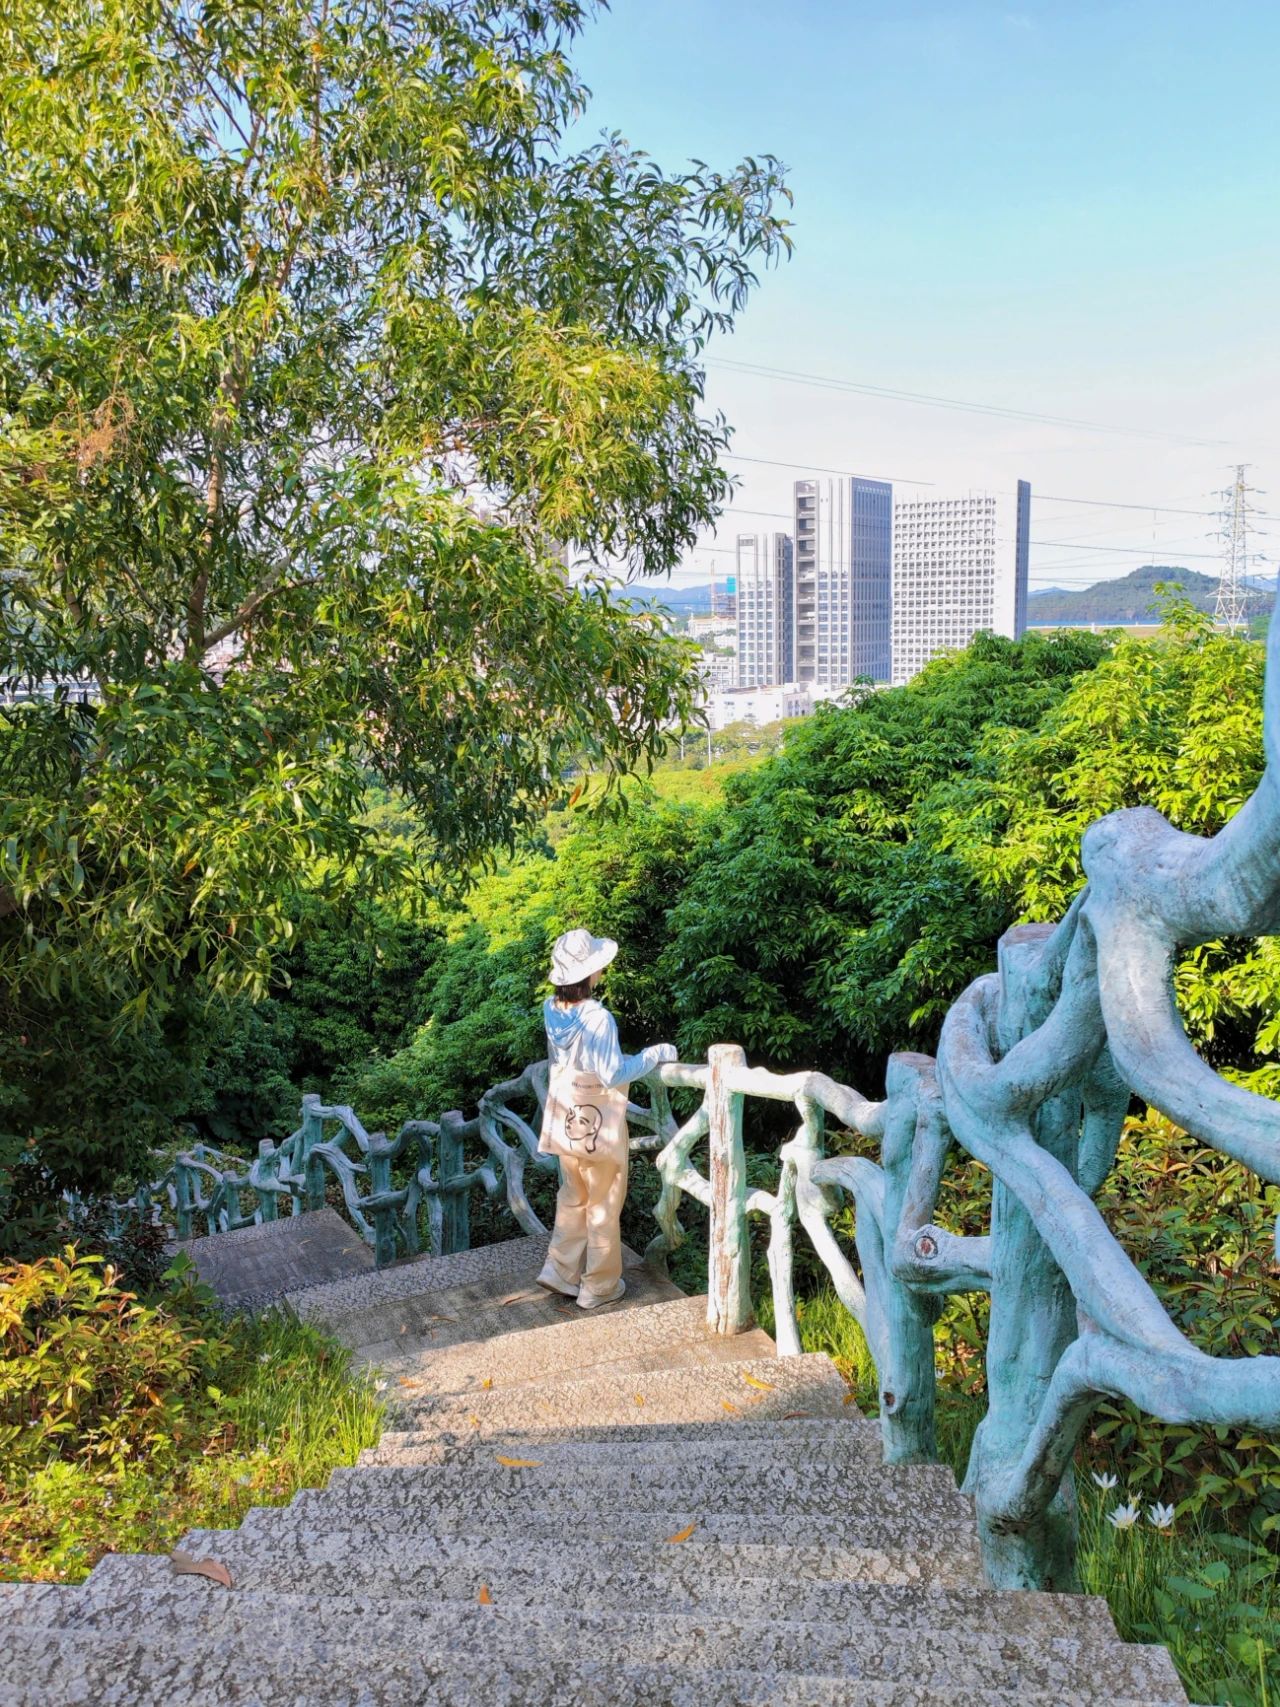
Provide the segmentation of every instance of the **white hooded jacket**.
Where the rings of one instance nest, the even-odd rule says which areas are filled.
[[[626,1056],[621,1052],[614,1016],[594,997],[569,1006],[560,1006],[550,997],[544,1004],[543,1012],[548,1044],[548,1059],[552,1075],[565,1071],[596,1076],[604,1089],[620,1087],[646,1075],[659,1065],[676,1059],[675,1046],[664,1044],[652,1045],[634,1055]]]
[[[539,1149],[564,1156],[625,1162],[628,1145],[626,1114],[628,1084],[664,1062],[677,1059],[674,1045],[652,1045],[635,1055],[624,1056],[620,1049],[615,1019],[599,1001],[590,998],[566,1008],[549,998],[543,1006],[548,1043],[549,1081]]]

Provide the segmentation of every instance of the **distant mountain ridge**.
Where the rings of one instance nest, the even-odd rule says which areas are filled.
[[[1159,622],[1159,602],[1154,590],[1157,583],[1177,583],[1188,600],[1200,611],[1212,613],[1218,593],[1219,579],[1183,566],[1146,564],[1115,580],[1101,581],[1088,588],[1074,591],[1051,587],[1030,593],[1028,601],[1028,623],[1034,626],[1096,624],[1110,626]],[[1249,585],[1246,609],[1251,616],[1271,610],[1275,594]]]
[[[1028,594],[1028,622],[1034,626],[1068,626],[1094,624],[1109,626],[1149,624],[1159,622],[1159,603],[1154,590],[1157,583],[1177,583],[1196,608],[1212,614],[1220,584],[1217,578],[1185,566],[1169,564],[1146,564],[1117,579],[1100,581],[1085,589],[1043,588]],[[661,581],[620,586],[613,596],[636,604],[656,603],[680,618],[710,612],[712,583],[677,588]],[[1250,616],[1270,612],[1275,599],[1270,584],[1252,576],[1247,583],[1247,611]]]
[[[677,588],[665,582],[638,582],[618,589],[614,596],[620,600],[635,604],[656,603],[677,616],[708,614],[711,609],[712,583]],[[723,593],[723,583],[717,589]]]

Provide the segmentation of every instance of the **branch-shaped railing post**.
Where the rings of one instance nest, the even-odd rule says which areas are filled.
[[[278,1183],[280,1157],[275,1145],[271,1140],[261,1140],[258,1149],[258,1163],[251,1176],[252,1182],[259,1193],[259,1219],[264,1222],[274,1222],[278,1216],[277,1191],[270,1188]]]
[[[1003,1587],[1033,1587],[1069,1591],[1079,1588],[1075,1564],[1077,1528],[1074,1484],[1069,1470],[1047,1512],[1011,1519],[1004,1502],[1005,1489],[1039,1417],[1060,1358],[1076,1336],[1076,1306],[1068,1281],[1038,1231],[1034,1219],[1010,1187],[997,1175],[993,1182],[991,1221],[991,1304],[986,1363],[989,1406],[977,1431],[964,1486],[975,1495],[988,1572]],[[1039,924],[1012,928],[999,942],[999,987],[995,1032],[1004,1055],[1043,1023],[1057,996],[1057,980],[1047,981],[1041,959],[1057,927]],[[1083,1105],[1080,1088],[1071,1086],[1043,1102],[1031,1121],[1031,1131],[1042,1147],[1075,1174]]]
[[[442,1254],[457,1254],[470,1248],[469,1192],[466,1186],[450,1185],[465,1174],[463,1128],[465,1124],[461,1111],[451,1110],[440,1117],[437,1145],[438,1171],[441,1192],[443,1196],[441,1234]]]
[[[883,1307],[885,1351],[878,1370],[882,1432],[886,1461],[905,1463],[937,1461],[935,1419],[936,1372],[933,1330],[941,1310],[941,1298],[907,1283],[895,1262],[899,1231],[910,1216],[910,1195],[921,1127],[929,1125],[936,1096],[932,1058],[912,1053],[897,1053],[890,1058],[886,1080],[888,1098],[881,1152],[884,1177],[883,1219],[880,1226],[885,1272]]]
[[[308,1094],[302,1098],[301,1134],[295,1169],[304,1176],[304,1205],[307,1210],[315,1210],[324,1206],[325,1183],[323,1161],[314,1155],[315,1148],[323,1142],[324,1122],[319,1111],[322,1105],[320,1095]]]
[[[732,1088],[733,1070],[746,1068],[745,1051],[736,1044],[720,1044],[709,1049],[707,1101],[708,1111],[711,1197],[707,1321],[718,1334],[734,1335],[753,1326],[750,1286],[750,1242],[746,1209],[746,1168],[742,1137],[743,1095]]]
[[[372,1209],[372,1217],[375,1233],[375,1264],[380,1268],[395,1261],[397,1254],[397,1205],[393,1191],[391,1169],[392,1149],[384,1132],[371,1133],[367,1156],[370,1184],[370,1196],[375,1200]]]

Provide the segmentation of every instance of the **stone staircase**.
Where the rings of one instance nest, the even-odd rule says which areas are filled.
[[[386,1380],[393,1425],[374,1451],[282,1509],[254,1509],[238,1530],[190,1532],[182,1549],[226,1565],[233,1587],[174,1573],[166,1557],[107,1557],[81,1588],[26,1584],[1,1590],[6,1638],[0,1657],[1,1707],[402,1707],[422,1703],[476,1707],[984,1707],[1103,1703],[1110,1707],[1184,1707],[1187,1700],[1165,1651],[1120,1643],[1103,1601],[986,1589],[970,1505],[941,1466],[883,1466],[877,1427],[860,1416],[832,1363],[818,1355],[778,1360],[766,1335],[707,1336],[704,1300],[687,1298],[629,1256],[627,1298],[592,1315],[533,1286],[546,1241],[522,1238],[465,1254],[354,1274],[285,1294],[299,1316],[325,1323]],[[263,1296],[261,1235],[255,1240],[256,1296]]]

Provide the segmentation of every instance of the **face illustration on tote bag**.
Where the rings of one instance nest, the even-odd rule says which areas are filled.
[[[570,1142],[584,1144],[587,1154],[594,1154],[602,1123],[602,1115],[600,1109],[589,1104],[575,1105],[567,1111],[565,1121],[565,1134]]]

